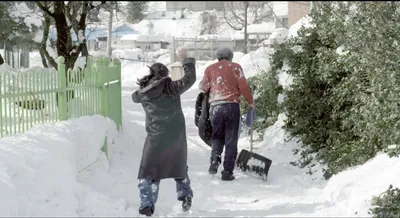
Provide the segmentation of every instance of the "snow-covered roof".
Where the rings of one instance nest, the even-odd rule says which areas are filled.
[[[154,42],[167,41],[167,40],[165,36],[160,34],[161,35],[153,35],[135,34],[130,34],[122,36],[120,40],[123,41],[129,41],[146,42]]]
[[[252,24],[247,26],[247,31],[249,34],[260,33],[271,33],[275,30],[276,26],[274,22],[265,22],[267,23],[256,24]],[[243,29],[239,32],[244,33],[244,29]]]

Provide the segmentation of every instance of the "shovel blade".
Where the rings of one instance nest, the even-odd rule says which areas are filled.
[[[239,154],[237,161],[237,167],[243,171],[244,173],[260,178],[265,181],[267,180],[270,167],[273,161],[263,156],[253,152],[251,152],[245,149],[243,149]]]

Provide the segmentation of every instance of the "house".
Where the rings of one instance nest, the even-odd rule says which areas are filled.
[[[259,24],[252,24],[247,26],[248,42],[248,46],[250,51],[257,49],[259,44],[266,39],[268,39],[272,33],[273,33],[276,28],[276,23],[273,21],[269,21],[271,22],[267,22]],[[236,32],[232,37],[233,42],[234,40],[235,50],[239,50],[243,48],[244,46],[244,29],[241,29],[243,30]]]
[[[224,5],[223,1],[166,1],[166,10],[169,11],[183,11],[181,10],[187,9],[190,11],[196,11],[217,10],[223,10],[224,6]]]
[[[154,35],[134,34],[129,34],[122,36],[120,39],[120,46],[117,47],[120,49],[129,49],[138,48],[143,50],[144,51],[154,51],[162,49],[167,49],[169,44],[170,44],[171,40],[168,36],[162,35]]]
[[[288,25],[291,26],[304,17],[310,12],[310,6],[311,2],[309,1],[294,1],[288,3]]]
[[[112,46],[113,48],[117,48],[121,47],[121,38],[126,35],[135,34],[139,34],[139,32],[134,29],[132,24],[126,23],[123,24],[113,28],[111,35],[112,35]],[[98,40],[95,46],[95,50],[106,50],[107,45],[108,33],[108,29],[105,31],[101,33],[103,34],[98,35],[97,38]]]
[[[277,28],[282,28],[280,27],[288,28],[291,26],[303,17],[307,15],[309,13],[310,9],[310,1],[290,1],[286,2],[273,2],[273,7],[275,15],[276,15],[275,19],[276,25],[277,23]]]
[[[88,49],[89,50],[106,50],[107,44],[108,32],[108,28],[103,26],[104,27],[97,27],[88,25],[85,31],[85,37]],[[120,42],[121,37],[125,35],[132,34],[140,34],[133,27],[131,24],[125,23],[113,28],[112,33],[112,43],[113,47],[117,46]],[[54,43],[57,39],[57,32],[55,27],[51,25],[49,32],[49,40]],[[78,42],[78,38],[73,30],[71,30],[71,38],[73,43]]]
[[[276,28],[269,37],[268,39],[264,40],[261,44],[261,45],[273,48],[278,44],[282,43],[287,40],[289,31],[289,29],[285,28]]]

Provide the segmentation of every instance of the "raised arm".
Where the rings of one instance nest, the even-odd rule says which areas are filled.
[[[182,62],[183,67],[184,71],[184,77],[176,81],[171,81],[171,82],[167,84],[167,90],[171,95],[175,95],[178,96],[182,94],[186,91],[194,84],[196,80],[196,76],[195,59],[193,58],[185,58]]]

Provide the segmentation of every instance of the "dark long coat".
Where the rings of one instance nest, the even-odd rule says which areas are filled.
[[[196,100],[195,111],[195,124],[198,128],[198,132],[200,137],[207,145],[211,146],[212,132],[212,128],[210,119],[209,114],[210,105],[209,100],[209,95],[210,94],[201,92],[198,96]]]
[[[146,126],[147,136],[145,141],[138,175],[138,179],[149,179],[158,180],[168,178],[185,178],[187,174],[187,144],[185,123],[185,119],[182,111],[181,104],[180,95],[186,91],[194,84],[196,79],[195,58],[187,58],[182,61],[185,74],[183,78],[173,82],[170,77],[165,77],[159,80],[150,81],[148,86],[133,93],[132,98],[135,103],[141,103],[146,114]]]

